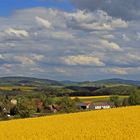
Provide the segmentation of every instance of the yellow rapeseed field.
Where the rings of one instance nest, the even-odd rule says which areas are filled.
[[[109,98],[111,96],[74,96],[70,98],[73,99],[77,97],[80,99],[87,99],[100,98]]]
[[[29,119],[14,120],[6,122],[0,122],[0,140],[140,140],[140,106],[135,106],[137,107],[127,107],[114,109],[102,110],[86,112],[69,114],[62,115],[58,115],[45,117]]]

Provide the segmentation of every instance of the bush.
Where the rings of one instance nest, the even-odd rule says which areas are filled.
[[[31,114],[29,110],[23,110],[19,111],[19,114],[21,118],[27,118],[31,116]]]
[[[140,93],[137,91],[129,96],[129,104],[132,105],[140,105]]]

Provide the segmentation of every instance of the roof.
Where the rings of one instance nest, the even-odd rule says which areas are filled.
[[[105,106],[112,105],[110,101],[94,101],[96,102],[90,101],[83,101],[79,103],[77,103],[77,105],[82,106],[92,105],[97,106]]]
[[[82,101],[83,104],[88,104],[86,105],[93,103],[93,101]]]
[[[111,105],[109,101],[103,101],[105,102],[99,101],[97,102],[93,102],[92,105],[99,106],[106,106]]]
[[[87,104],[80,102],[82,103],[77,103],[78,106],[87,106]]]

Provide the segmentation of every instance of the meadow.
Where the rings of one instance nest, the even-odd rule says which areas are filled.
[[[86,112],[68,114],[51,116],[46,117],[34,118],[27,119],[15,120],[0,122],[0,139],[3,140],[58,140],[140,140],[140,132],[139,134],[140,126],[140,106],[135,106],[133,107],[129,107],[117,108],[105,110],[92,111]]]

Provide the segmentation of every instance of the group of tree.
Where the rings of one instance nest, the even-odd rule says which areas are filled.
[[[117,95],[110,96],[110,101],[113,102],[116,107],[124,106],[135,105],[140,105],[140,91],[139,90],[135,90],[135,92],[133,92],[133,93],[128,96],[130,97],[123,98],[123,99]]]
[[[39,115],[40,117],[41,113],[43,115],[53,113],[55,112],[60,113],[65,112],[67,113],[74,112],[77,110],[76,101],[72,100],[70,97],[66,96],[58,98],[51,97],[47,97],[44,93],[37,98],[29,98],[22,96],[15,99],[13,99],[17,101],[17,104],[13,104],[11,101],[11,100],[12,99],[7,96],[0,98],[0,118],[3,119],[8,119],[8,115],[12,116],[15,118],[24,118],[31,117],[35,115]]]

